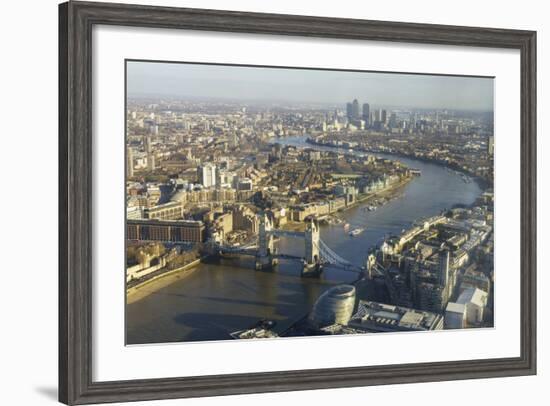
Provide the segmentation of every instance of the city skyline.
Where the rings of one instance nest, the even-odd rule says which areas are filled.
[[[470,110],[492,101],[493,81],[487,79],[202,65],[129,64],[126,111],[126,344],[312,336],[493,327],[494,302],[494,137],[493,112]],[[133,91],[149,87],[157,93],[180,93],[174,96],[129,99]],[[255,97],[267,99],[284,96],[287,100],[274,103],[244,100]],[[381,107],[384,103],[416,105],[412,108]],[[422,107],[428,99],[439,104],[437,108]],[[297,102],[307,97],[313,102]]]
[[[227,65],[215,65],[180,63],[127,61],[127,93],[130,98],[149,97],[185,98],[192,99],[213,99],[231,101],[235,100],[281,103],[312,103],[320,105],[343,105],[350,100],[357,99],[377,107],[406,107],[416,109],[440,109],[478,111],[494,111],[494,78],[480,77],[437,75],[409,73],[362,72],[289,68],[274,68]]]

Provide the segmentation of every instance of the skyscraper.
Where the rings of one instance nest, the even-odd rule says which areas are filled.
[[[127,160],[126,169],[127,177],[129,178],[134,176],[134,172],[133,155],[133,151],[131,147],[127,147],[127,154],[126,156]]]
[[[370,124],[370,106],[368,103],[364,103],[362,109],[362,116],[364,121],[367,126]]]
[[[357,99],[354,99],[352,103],[352,119],[356,120],[360,119],[360,112],[359,103]]]
[[[353,108],[352,103],[347,103],[346,106],[346,115],[348,119],[349,120],[353,119]]]

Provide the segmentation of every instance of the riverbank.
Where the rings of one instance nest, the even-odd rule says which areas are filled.
[[[408,159],[414,159],[419,161],[437,165],[445,168],[449,168],[471,177],[482,190],[485,190],[491,187],[491,186],[487,180],[457,166],[449,165],[444,162],[432,159],[407,154],[395,151],[382,151],[354,146],[353,151],[374,154],[389,154]],[[325,144],[317,141],[309,137],[304,140],[308,144],[323,147],[338,150],[343,148],[341,147],[329,144]]]
[[[384,189],[373,193],[367,194],[363,196],[357,198],[356,202],[352,203],[340,211],[344,211],[350,209],[359,205],[367,203],[371,200],[375,198],[382,198],[391,199],[396,197],[399,191],[411,181],[415,178],[413,176],[409,176],[392,185],[391,185]]]
[[[357,197],[355,201],[335,211],[328,214],[329,217],[340,218],[345,212],[357,207],[366,205],[371,202],[376,202],[377,199],[385,199],[384,203],[376,206],[382,206],[392,200],[399,196],[404,187],[417,177],[409,176],[381,190],[371,193],[361,195]],[[307,221],[294,221],[288,220],[285,224],[281,226],[281,230],[290,231],[304,232],[305,230]],[[328,215],[324,215],[320,217],[325,217]]]
[[[176,281],[186,277],[196,270],[198,265],[202,262],[202,258],[199,258],[181,267],[161,273],[155,276],[126,289],[126,303],[129,304],[136,302],[163,288],[164,287],[169,285]]]

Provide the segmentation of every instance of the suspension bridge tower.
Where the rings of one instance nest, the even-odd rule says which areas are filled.
[[[278,263],[277,259],[272,256],[275,255],[274,238],[271,232],[273,225],[272,219],[264,213],[261,213],[259,217],[260,218],[259,227],[259,244],[257,253],[255,266],[257,270],[270,269]]]
[[[321,259],[319,250],[320,232],[318,224],[315,220],[311,220],[306,227],[305,234],[304,232],[305,249],[303,265],[303,275],[318,275],[322,269]]]

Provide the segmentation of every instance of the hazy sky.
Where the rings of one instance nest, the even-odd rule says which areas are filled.
[[[362,103],[367,102],[374,105],[400,106],[418,108],[441,108],[489,111],[493,109],[493,79],[485,78],[357,72],[307,70],[295,69],[267,68],[146,62],[127,62],[127,83],[129,96],[150,95],[175,96],[183,98],[211,98],[268,101],[309,102],[341,104],[356,98]]]

